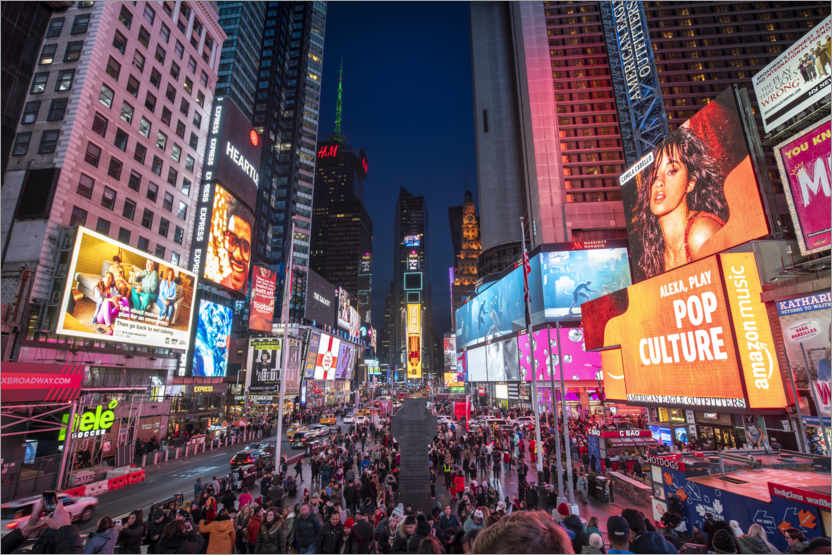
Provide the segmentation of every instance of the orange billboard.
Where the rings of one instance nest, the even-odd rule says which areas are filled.
[[[581,309],[594,317],[583,321],[586,349],[605,349],[602,353],[605,393],[608,398],[636,403],[686,406],[724,409],[779,408],[786,405],[776,359],[770,356],[764,363],[757,359],[765,356],[758,347],[765,342],[767,349],[771,347],[771,332],[759,294],[760,286],[753,255],[749,253],[731,254],[709,257],[584,304]],[[730,286],[723,277],[723,269],[733,272]],[[744,330],[752,330],[751,334],[746,340]],[[747,344],[737,346],[741,337]]]

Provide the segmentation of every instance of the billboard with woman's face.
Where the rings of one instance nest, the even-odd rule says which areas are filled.
[[[737,104],[732,90],[727,90],[715,98],[706,106],[669,135],[662,143],[623,174],[620,178],[629,239],[633,284],[672,269],[768,234],[768,225]]]
[[[254,220],[251,210],[220,185],[215,184],[210,229],[205,257],[204,277],[218,284],[241,294],[246,293],[251,256]]]
[[[196,279],[192,273],[85,228],[79,227],[67,277],[56,333],[71,336],[185,350],[188,346]]]

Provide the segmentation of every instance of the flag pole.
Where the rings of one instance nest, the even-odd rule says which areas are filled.
[[[536,384],[537,380],[536,373],[534,369],[534,355],[535,351],[534,336],[532,329],[529,286],[528,281],[528,275],[530,272],[530,266],[527,254],[525,240],[525,217],[520,217],[521,229],[522,255],[525,302],[525,321],[527,333],[529,337],[532,363],[532,406],[534,415],[535,425],[536,465],[538,475],[538,481],[543,470],[542,448],[539,415],[539,403]]]
[[[281,362],[277,432],[275,451],[275,472],[279,473],[281,467],[282,445],[283,421],[283,412],[285,399],[288,353],[288,345],[289,305],[291,298],[292,284],[291,286],[294,242],[295,223],[293,218],[291,224],[291,230],[289,250],[289,256],[286,263],[286,268],[284,274],[284,287],[281,320],[283,327],[283,335],[281,347]]]

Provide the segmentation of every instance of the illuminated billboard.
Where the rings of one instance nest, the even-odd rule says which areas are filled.
[[[466,353],[467,361],[467,381],[472,382],[483,382],[488,381],[488,378],[486,364],[486,347],[484,346],[469,349]]]
[[[282,360],[283,355],[281,348],[282,338],[271,338],[267,339],[252,340],[250,348],[252,349],[252,369],[247,387],[251,392],[279,394]],[[295,338],[288,338],[289,351],[287,355],[286,394],[297,395],[301,373],[300,341]]]
[[[828,117],[776,146],[774,152],[793,224],[801,253],[805,256],[830,249],[830,240],[832,236],[830,201],[832,194],[832,166],[829,161],[832,138],[831,119]]]
[[[209,233],[206,248],[203,276],[210,281],[242,294],[246,293],[250,262],[254,220],[252,211],[221,185],[216,184],[214,190]]]
[[[360,315],[357,309],[352,306],[349,306],[349,325],[348,329],[350,337],[355,338],[359,338],[360,336],[361,320]]]
[[[608,398],[640,403],[730,409],[751,409],[784,408],[786,401],[769,322],[761,296],[761,286],[753,253],[727,253],[710,257],[584,304],[582,309],[594,317],[584,319],[586,349],[607,349],[602,352],[605,389]]]
[[[195,300],[195,276],[190,272],[85,228],[78,227],[56,330],[58,334],[85,338],[183,350],[188,349],[192,311]]]
[[[489,382],[519,381],[520,377],[517,344],[517,337],[513,336],[506,339],[490,343],[486,347],[486,355],[487,377]]]
[[[403,288],[406,290],[422,290],[422,272],[406,272],[403,277],[404,283]]]
[[[303,374],[304,378],[314,378],[315,370],[317,365],[318,355],[318,350],[321,337],[320,333],[311,329],[307,346],[307,354]]]
[[[314,374],[314,379],[319,380],[334,380],[340,351],[341,340],[328,334],[321,333],[318,348],[318,352]]]
[[[444,372],[443,374],[444,386],[447,388],[456,390],[463,389],[465,384],[458,380],[457,374],[456,370],[451,372]]]
[[[350,295],[344,288],[338,288],[337,291],[338,306],[337,311],[337,323],[338,327],[345,330],[349,330],[351,326]]]
[[[277,274],[269,269],[255,264],[253,271],[251,298],[249,320],[249,329],[269,333],[271,332],[273,318],[275,305],[276,289],[276,282]]]
[[[231,308],[202,298],[200,301],[195,334],[192,370],[192,375],[196,377],[226,377],[227,368],[233,313]]]
[[[355,346],[345,341],[341,341],[338,354],[334,379],[343,380],[350,380],[352,376],[352,368],[355,361]]]
[[[683,265],[768,234],[768,225],[734,91],[730,89],[719,95],[664,139],[661,144],[624,172],[620,178],[629,242],[633,283],[638,282]]]
[[[407,371],[407,379],[420,379],[422,375],[421,340],[421,336],[408,334],[407,338],[408,342]]]
[[[828,16],[788,48],[752,77],[752,83],[757,100],[764,129],[768,133],[820,100],[828,100],[832,91],[829,62],[830,58],[829,45],[832,38],[832,16]]]
[[[305,317],[309,320],[313,321],[320,325],[323,324],[331,326],[335,324],[335,319],[336,309],[338,302],[334,295],[335,287],[316,272],[310,269],[307,274],[307,289],[305,309]]]
[[[454,371],[456,366],[456,345],[455,336],[451,335],[443,338],[444,371],[449,372]]]
[[[421,305],[417,304],[407,304],[407,333],[418,335],[421,333]]]
[[[421,247],[421,234],[417,235],[408,235],[404,236],[403,243],[405,247]]]
[[[804,296],[777,301],[777,309],[788,361],[796,379],[800,382],[810,382],[816,380],[828,383],[832,377],[830,373],[830,360],[829,349],[832,326],[832,294],[827,290]],[[819,395],[817,399],[822,400],[824,396]]]
[[[561,343],[560,347],[563,360],[564,380],[583,381],[596,380],[596,374],[601,368],[601,353],[585,351],[583,328],[578,327],[574,328],[561,327],[559,331]],[[545,329],[534,331],[537,378],[539,382],[550,380],[549,364],[551,364],[556,379],[560,380],[560,360],[558,352],[558,328],[549,328],[548,333]],[[520,364],[521,372],[524,381],[531,381],[531,367],[530,344],[527,334],[521,334],[518,338],[518,349],[520,356]],[[551,352],[551,362],[546,360]]]

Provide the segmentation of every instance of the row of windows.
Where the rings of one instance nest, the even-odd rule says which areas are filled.
[[[54,153],[56,149],[59,136],[59,130],[45,130],[41,133],[41,137],[38,149],[38,154],[47,154]],[[20,132],[15,136],[15,140],[12,150],[12,156],[22,156],[27,154],[32,138],[32,132]]]
[[[63,58],[63,62],[68,63],[79,61],[84,42],[85,41],[72,41],[67,43]],[[40,65],[49,65],[55,62],[58,44],[56,43],[50,43],[44,45],[41,52],[38,63]]]
[[[91,16],[88,12],[74,16],[70,32],[71,35],[76,35],[85,33],[88,29]],[[60,36],[64,28],[66,19],[65,17],[55,17],[50,20],[46,34],[46,38],[55,38]]]

